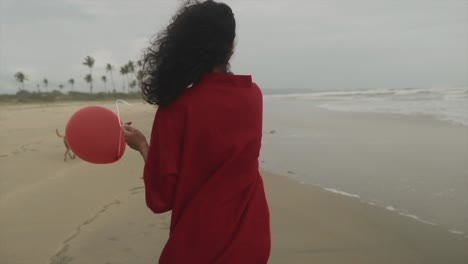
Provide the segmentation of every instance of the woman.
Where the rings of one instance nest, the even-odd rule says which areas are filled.
[[[267,263],[270,251],[270,237],[269,212],[258,162],[262,133],[262,93],[249,76],[229,74],[229,61],[233,52],[235,33],[235,18],[229,6],[212,1],[198,2],[191,1],[178,12],[167,29],[160,33],[145,54],[142,81],[142,93],[147,103],[159,105],[153,125],[150,145],[140,131],[126,124],[123,129],[128,145],[141,153],[145,161],[144,178],[147,205],[155,214],[172,210],[172,215],[169,239],[160,257],[159,263],[193,263],[198,264],[211,263],[236,264]]]

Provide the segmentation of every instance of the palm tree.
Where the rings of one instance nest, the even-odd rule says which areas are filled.
[[[92,69],[93,68],[95,61],[93,57],[87,56],[82,64],[88,67],[89,67],[90,71],[90,83],[89,81],[90,87],[90,93],[94,92],[93,91],[93,86]],[[86,81],[86,78],[89,76],[86,76],[85,79]]]
[[[142,81],[143,79],[143,75],[144,75],[142,70],[139,70],[137,73],[137,80],[139,85],[141,86]]]
[[[106,69],[107,72],[110,73],[111,80],[113,89],[115,90],[115,85],[113,76],[113,72],[114,68],[113,67],[111,64],[107,64]]]
[[[137,60],[136,65],[135,71],[136,75],[136,78],[139,83],[139,80],[138,80],[141,74],[140,72],[143,70],[143,64],[141,60]]]
[[[124,67],[123,65],[120,69],[120,73],[123,77],[123,91],[124,93],[126,88],[125,81],[125,77],[126,77],[128,73],[128,68],[126,64]]]
[[[136,79],[137,77],[135,73],[135,66],[134,62],[130,60],[127,64],[126,67],[127,65],[128,71],[129,73],[133,73]]]
[[[135,87],[136,89],[137,84],[136,80],[133,80],[129,85],[129,87],[133,90]]]
[[[107,78],[104,74],[101,78],[101,79],[105,86],[105,90],[107,93]]]
[[[74,90],[74,86],[75,80],[72,78],[71,77],[68,81],[68,82],[71,86],[71,90],[73,91]]]
[[[21,85],[20,91],[21,89],[23,90],[25,89],[24,82],[28,80],[27,76],[24,73],[20,72],[16,72],[14,76],[17,82],[19,82]]]
[[[91,94],[92,92],[92,85],[93,79],[91,74],[87,74],[84,79],[89,85],[90,83]]]
[[[59,86],[58,86],[61,91],[63,90],[64,86],[63,84],[59,84]]]
[[[49,84],[48,79],[44,78],[43,81],[46,92],[47,92],[48,86],[48,82]]]
[[[131,75],[129,78],[129,74],[132,72],[136,79],[135,70],[135,66],[134,62],[130,60],[124,67],[126,68],[127,76],[126,74],[127,80],[127,81],[129,88],[129,90],[130,92],[133,87],[131,86],[132,80],[133,82]]]

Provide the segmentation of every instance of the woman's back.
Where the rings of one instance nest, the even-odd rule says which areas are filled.
[[[251,77],[216,73],[211,73],[202,77],[200,81],[181,95],[176,101],[167,106],[160,107],[156,116],[144,175],[148,207],[157,213],[172,210],[171,232],[169,240],[160,258],[160,263],[267,263],[270,247],[269,214],[262,182],[258,169],[258,158],[261,144],[262,130],[262,96],[258,87],[252,83]]]
[[[151,140],[149,146],[142,132],[128,125],[122,127],[128,145],[141,153],[146,162],[144,172],[146,203],[153,212],[158,213],[172,210],[170,237],[160,257],[160,264],[188,263],[257,264],[267,263],[270,251],[270,237],[269,212],[258,162],[262,135],[262,96],[260,90],[252,81],[250,76],[238,76],[230,74],[229,62],[233,53],[236,34],[236,22],[233,11],[228,5],[210,0],[198,1],[186,1],[172,19],[169,25],[157,35],[145,53],[141,70],[138,75],[143,97],[148,103],[159,106],[153,125]]]

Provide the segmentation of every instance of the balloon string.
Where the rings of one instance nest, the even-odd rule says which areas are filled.
[[[117,99],[115,103],[119,125],[120,128],[121,126],[122,128],[123,124],[121,121],[119,105],[119,103],[125,103],[125,104],[130,106],[133,105],[129,103],[124,100],[120,99]],[[121,151],[121,147],[122,131],[118,131],[120,132],[119,134],[118,149],[118,153],[117,157],[120,157]]]

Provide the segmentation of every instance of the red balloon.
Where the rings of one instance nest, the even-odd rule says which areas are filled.
[[[72,151],[80,158],[85,161],[96,164],[109,164],[117,161],[124,155],[126,144],[124,136],[120,126],[121,125],[116,114],[106,108],[98,106],[90,106],[81,109],[74,113],[67,124],[65,133],[67,142]]]

